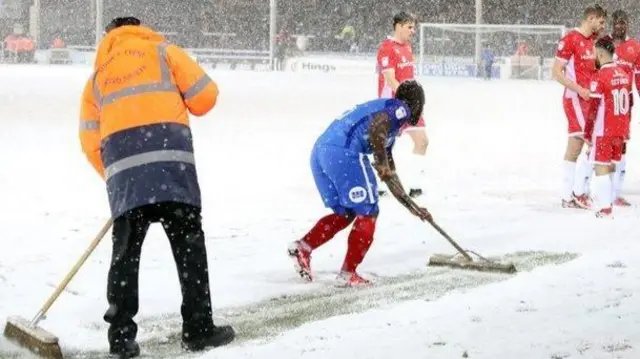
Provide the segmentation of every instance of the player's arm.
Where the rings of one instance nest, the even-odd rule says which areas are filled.
[[[372,147],[375,164],[374,165],[379,174],[381,179],[385,182],[391,175],[392,170],[391,167],[389,153],[385,145],[390,128],[389,115],[383,112],[381,112],[374,115],[368,130],[369,141]]]
[[[552,75],[555,80],[563,86],[577,93],[586,100],[589,95],[588,90],[583,88],[580,86],[566,75],[566,68],[573,54],[573,49],[571,41],[567,39],[562,39],[559,43],[552,69]]]
[[[554,61],[552,70],[553,78],[559,83],[565,87],[579,94],[584,97],[585,95],[588,96],[587,90],[583,88],[576,83],[567,76],[566,76],[565,72],[568,62],[567,60],[556,57]]]
[[[379,50],[377,58],[379,68],[382,74],[386,84],[388,84],[395,93],[400,84],[396,77],[395,69],[397,64],[397,59],[393,51],[390,47],[384,46]]]
[[[392,148],[387,148],[386,151],[387,158],[389,166],[389,168],[396,177],[397,177],[396,171],[395,160],[392,153]],[[398,177],[397,180],[397,185],[402,192],[406,194],[406,191],[403,186]]]
[[[368,131],[370,143],[373,149],[373,153],[375,161],[375,167],[381,180],[384,181],[394,197],[406,208],[413,214],[424,220],[430,220],[431,216],[426,209],[421,208],[408,196],[401,183],[395,171],[391,169],[393,165],[392,157],[389,156],[390,153],[385,146],[387,139],[390,127],[389,115],[385,113],[379,113],[374,116]]]
[[[389,85],[394,92],[396,91],[400,84],[400,83],[396,78],[395,71],[394,67],[389,69],[383,70],[382,73],[386,83]]]
[[[392,150],[391,148],[387,148],[386,150],[386,154],[388,159],[389,167],[392,171],[394,171],[396,170],[395,161],[393,157]]]

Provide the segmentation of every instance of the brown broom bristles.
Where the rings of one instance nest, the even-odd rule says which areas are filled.
[[[26,319],[17,317],[10,317],[7,322],[4,331],[4,336],[17,345],[30,351],[41,358],[50,359],[63,359],[63,355],[58,342],[58,338],[52,334],[38,327],[34,328],[30,327],[29,323]]]
[[[452,256],[438,255],[434,255],[430,257],[428,265],[431,266],[443,266],[462,269],[467,269],[486,272],[516,273],[517,269],[513,263],[501,263],[486,261],[461,261],[452,259]]]

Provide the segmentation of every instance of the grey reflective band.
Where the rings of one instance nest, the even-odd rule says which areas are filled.
[[[97,85],[97,71],[93,77],[93,90],[96,103],[100,106],[113,103],[122,98],[145,93],[160,92],[174,92],[179,94],[179,91],[177,87],[172,81],[172,77],[170,68],[166,58],[167,53],[166,50],[168,43],[163,43],[158,46],[158,58],[161,77],[159,82],[128,87],[121,89],[102,98]]]
[[[146,93],[155,92],[176,92],[176,88],[173,84],[169,82],[170,83],[158,83],[146,84],[132,87],[128,87],[110,94],[104,97],[101,102],[101,105],[105,105],[113,103],[118,100],[124,97]]]
[[[195,158],[193,153],[185,151],[175,150],[160,150],[156,151],[152,151],[135,155],[119,160],[108,166],[105,170],[105,178],[107,179],[123,171],[142,165],[160,162],[181,162],[191,164],[195,164]]]
[[[161,79],[161,83],[171,82],[172,77],[168,62],[167,61],[167,54],[166,50],[168,46],[168,43],[163,43],[158,46],[158,61],[160,65]]]
[[[80,130],[83,131],[95,131],[99,130],[100,126],[100,124],[98,120],[89,120],[85,121],[81,121],[80,124]]]
[[[208,85],[212,82],[211,78],[207,75],[205,74],[192,86],[183,93],[183,96],[184,100],[189,100],[200,92]]]

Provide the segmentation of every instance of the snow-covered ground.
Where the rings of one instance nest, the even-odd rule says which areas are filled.
[[[304,234],[325,211],[315,190],[308,166],[309,151],[315,138],[338,113],[375,95],[375,76],[211,71],[211,75],[222,91],[218,106],[207,117],[192,120],[204,205],[203,210],[216,321],[235,325],[239,336],[236,343],[191,358],[462,358],[598,358],[637,358],[640,354],[640,322],[639,211],[636,207],[617,209],[615,220],[598,220],[587,211],[559,209],[558,191],[566,128],[559,86],[551,82],[521,81],[488,82],[465,79],[424,78],[428,99],[425,116],[431,141],[427,158],[426,195],[419,201],[430,209],[438,223],[467,248],[492,256],[507,255],[523,269],[515,276],[480,274],[425,267],[429,254],[453,251],[436,232],[407,213],[390,198],[383,198],[376,240],[361,269],[380,283],[370,290],[334,290],[329,283],[342,261],[346,245],[346,232],[314,253],[313,266],[323,280],[312,285],[299,282],[286,255],[286,244]],[[2,207],[0,228],[0,330],[9,314],[31,318],[95,236],[109,214],[104,186],[81,154],[77,134],[80,91],[91,69],[78,67],[0,66],[0,140]],[[70,357],[83,357],[78,351],[107,351],[104,321],[106,277],[110,253],[109,237],[105,239],[52,308],[42,327],[58,335]],[[140,338],[144,351],[161,358],[156,346],[177,347],[172,341],[179,329],[180,290],[168,243],[159,227],[152,227],[144,246],[140,277]],[[626,188],[627,199],[640,204],[639,147],[631,143]],[[0,358],[15,348],[0,339]],[[399,142],[398,156],[408,152],[408,138]],[[164,358],[182,355],[177,349],[166,350]]]

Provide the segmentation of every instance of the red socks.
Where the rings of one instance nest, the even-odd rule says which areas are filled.
[[[351,222],[348,217],[336,214],[330,214],[320,219],[316,224],[302,239],[302,244],[308,246],[310,251],[319,247],[327,242],[335,236],[339,232],[347,227]]]
[[[353,273],[363,260],[373,241],[376,223],[376,218],[358,216],[348,237],[348,247],[342,269],[343,272]],[[327,242],[331,239],[339,232],[347,227],[351,222],[349,217],[336,214],[330,214],[320,219],[316,224],[304,237],[301,242],[303,246],[306,246],[309,252],[319,247]]]
[[[343,272],[353,273],[363,260],[372,243],[375,230],[376,218],[370,217],[362,217],[358,216],[350,233],[348,239],[348,247],[342,269]]]

